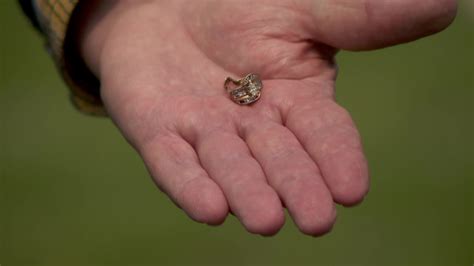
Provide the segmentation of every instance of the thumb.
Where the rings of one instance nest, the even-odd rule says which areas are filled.
[[[456,14],[457,6],[457,0],[421,0],[417,1],[407,0],[305,0],[312,19],[312,31],[317,40],[337,48],[349,50],[371,50],[415,40],[438,32],[446,28],[453,21]]]

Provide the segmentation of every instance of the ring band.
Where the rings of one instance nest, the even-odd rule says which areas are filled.
[[[256,101],[260,98],[263,85],[258,75],[251,73],[239,80],[235,80],[230,77],[227,77],[224,83],[224,89],[228,92],[231,99],[236,103],[242,105],[247,105],[252,103]],[[232,83],[234,87],[228,86]]]

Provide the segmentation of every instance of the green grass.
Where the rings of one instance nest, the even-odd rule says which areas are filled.
[[[331,234],[320,238],[303,237],[289,219],[282,231],[274,238],[265,238],[248,234],[232,216],[223,226],[215,228],[192,222],[153,185],[139,157],[124,140],[109,120],[84,116],[74,110],[68,100],[68,93],[43,47],[41,38],[31,29],[14,2],[3,0],[0,4],[1,19],[0,110],[0,262],[1,266],[20,265],[103,265],[107,264],[204,265],[472,265],[473,261],[473,140],[474,18],[461,8],[459,16],[450,29],[440,34],[414,43],[374,52],[339,54],[340,78],[337,85],[339,101],[350,110],[360,128],[371,169],[372,183],[371,192],[363,204],[353,209],[339,208],[338,223]]]

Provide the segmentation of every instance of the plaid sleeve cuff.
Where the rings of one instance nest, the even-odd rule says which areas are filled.
[[[100,84],[98,80],[88,69],[78,53],[73,34],[68,33],[74,30],[74,25],[70,22],[74,21],[74,17],[77,12],[79,0],[33,0],[38,20],[42,30],[46,34],[48,48],[64,80],[70,89],[72,102],[80,111],[88,114],[99,115],[106,115],[100,96]]]

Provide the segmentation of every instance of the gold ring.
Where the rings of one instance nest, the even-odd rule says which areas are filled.
[[[227,77],[224,83],[224,88],[229,94],[232,100],[236,103],[242,105],[247,105],[252,103],[256,101],[260,98],[263,85],[258,75],[250,73],[243,78],[239,80],[235,80],[229,77]],[[235,86],[229,86],[231,82]]]

